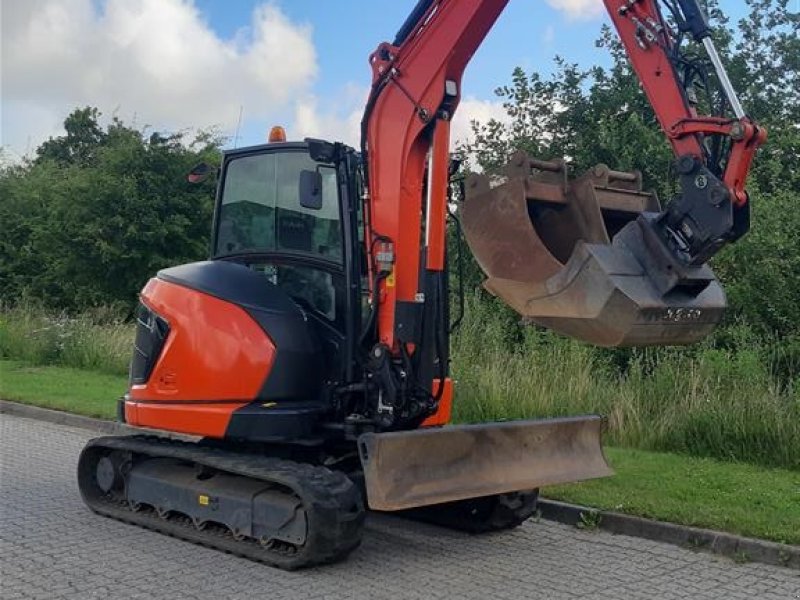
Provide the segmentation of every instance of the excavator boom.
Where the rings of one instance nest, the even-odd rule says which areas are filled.
[[[726,298],[707,262],[720,248],[744,234],[749,226],[749,204],[744,186],[752,156],[767,134],[745,115],[711,40],[708,23],[696,0],[666,2],[675,23],[666,21],[656,0],[603,0],[634,69],[675,154],[682,193],[663,209],[656,199],[624,212],[611,208],[624,177],[597,186],[585,178],[570,184],[565,167],[544,198],[529,189],[533,182],[543,181],[523,158],[524,167],[508,164],[505,185],[491,186],[488,179],[473,179],[466,190],[463,214],[466,239],[488,278],[485,287],[523,315],[538,323],[584,341],[607,346],[690,344],[712,332],[725,310]],[[382,43],[371,56],[373,87],[362,122],[370,218],[367,246],[373,258],[378,340],[395,354],[408,339],[404,316],[412,314],[428,281],[442,273],[449,158],[449,123],[459,103],[461,75],[469,59],[505,5],[507,0],[421,0],[391,43]],[[686,35],[703,44],[734,115],[698,116],[692,81],[678,71],[682,43]],[[727,156],[712,153],[706,141],[715,135],[726,138]],[[419,203],[425,190],[423,211],[408,210]],[[425,244],[420,246],[418,232],[423,228]]]

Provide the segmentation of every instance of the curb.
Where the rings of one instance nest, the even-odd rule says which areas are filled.
[[[5,414],[47,422],[53,424],[79,428],[110,435],[140,435],[144,433],[173,439],[188,440],[196,440],[200,437],[155,429],[149,429],[145,430],[115,421],[84,416],[57,410],[43,408],[11,401],[0,399],[0,414]]]
[[[738,560],[750,561],[796,569],[800,569],[800,547],[751,538],[705,529],[674,524],[552,500],[540,498],[538,504],[542,518],[574,526],[584,520],[584,515],[593,515],[592,522],[596,522],[599,529],[615,534],[637,537],[714,553]],[[122,423],[27,405],[0,399],[0,413],[109,434],[118,435],[141,434],[143,430]],[[178,439],[197,439],[199,438],[165,431],[148,429],[147,433]]]
[[[538,504],[542,518],[567,524],[573,526],[584,521],[586,515],[596,515],[590,519],[600,529],[615,534],[637,537],[698,550],[703,550],[728,557],[738,561],[763,563],[778,566],[800,569],[800,546],[784,544],[740,536],[734,534],[658,521],[614,512],[610,512],[548,499],[540,499]]]

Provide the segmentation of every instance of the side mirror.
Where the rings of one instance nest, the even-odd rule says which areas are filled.
[[[299,180],[299,197],[300,205],[305,208],[319,211],[322,207],[322,177],[320,172],[316,170],[301,170]]]
[[[216,168],[205,162],[201,162],[192,168],[186,177],[186,178],[189,183],[196,184],[203,182],[212,174],[216,173]]]

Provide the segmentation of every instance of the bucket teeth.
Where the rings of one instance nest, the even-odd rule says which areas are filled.
[[[726,306],[725,295],[708,265],[687,266],[676,260],[652,227],[661,209],[657,196],[643,191],[640,172],[619,172],[601,164],[570,181],[565,161],[542,161],[517,151],[496,181],[484,174],[472,174],[466,182],[462,218],[465,236],[477,261],[487,277],[485,287],[525,317],[541,325],[583,341],[605,346],[692,344],[709,334],[720,320]]]

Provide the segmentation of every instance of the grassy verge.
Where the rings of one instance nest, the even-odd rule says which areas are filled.
[[[0,398],[7,400],[94,417],[113,419],[116,414],[116,401],[125,392],[127,381],[126,377],[64,367],[50,366],[38,366],[12,361],[0,361]]]
[[[124,322],[113,310],[96,308],[74,318],[65,314],[46,311],[33,305],[22,304],[14,307],[0,306],[0,359],[17,360],[36,365],[57,365],[101,372],[112,375],[126,375],[131,354],[134,335],[134,325]]]
[[[678,523],[715,529],[787,543],[800,543],[800,472],[763,468],[749,465],[623,448],[607,447],[607,455],[617,474],[613,477],[584,483],[547,488],[542,492],[549,497],[600,508]],[[124,377],[56,366],[35,366],[15,361],[0,361],[0,398],[96,417],[114,418],[115,402],[127,385]]]
[[[800,544],[800,472],[780,469],[767,469],[753,465],[622,448],[611,447],[606,449],[607,456],[616,472],[615,476],[587,482],[546,488],[541,492],[547,497],[608,510],[693,526],[702,527],[791,544]]]
[[[768,340],[756,338],[746,327],[726,332],[735,341],[710,340],[690,348],[598,349],[535,327],[519,327],[518,318],[492,300],[469,299],[466,316],[452,344],[453,373],[458,385],[454,417],[461,423],[594,413],[608,416],[608,442],[613,445],[760,464],[765,466],[800,470],[800,375],[800,352],[788,343],[773,349]]]

